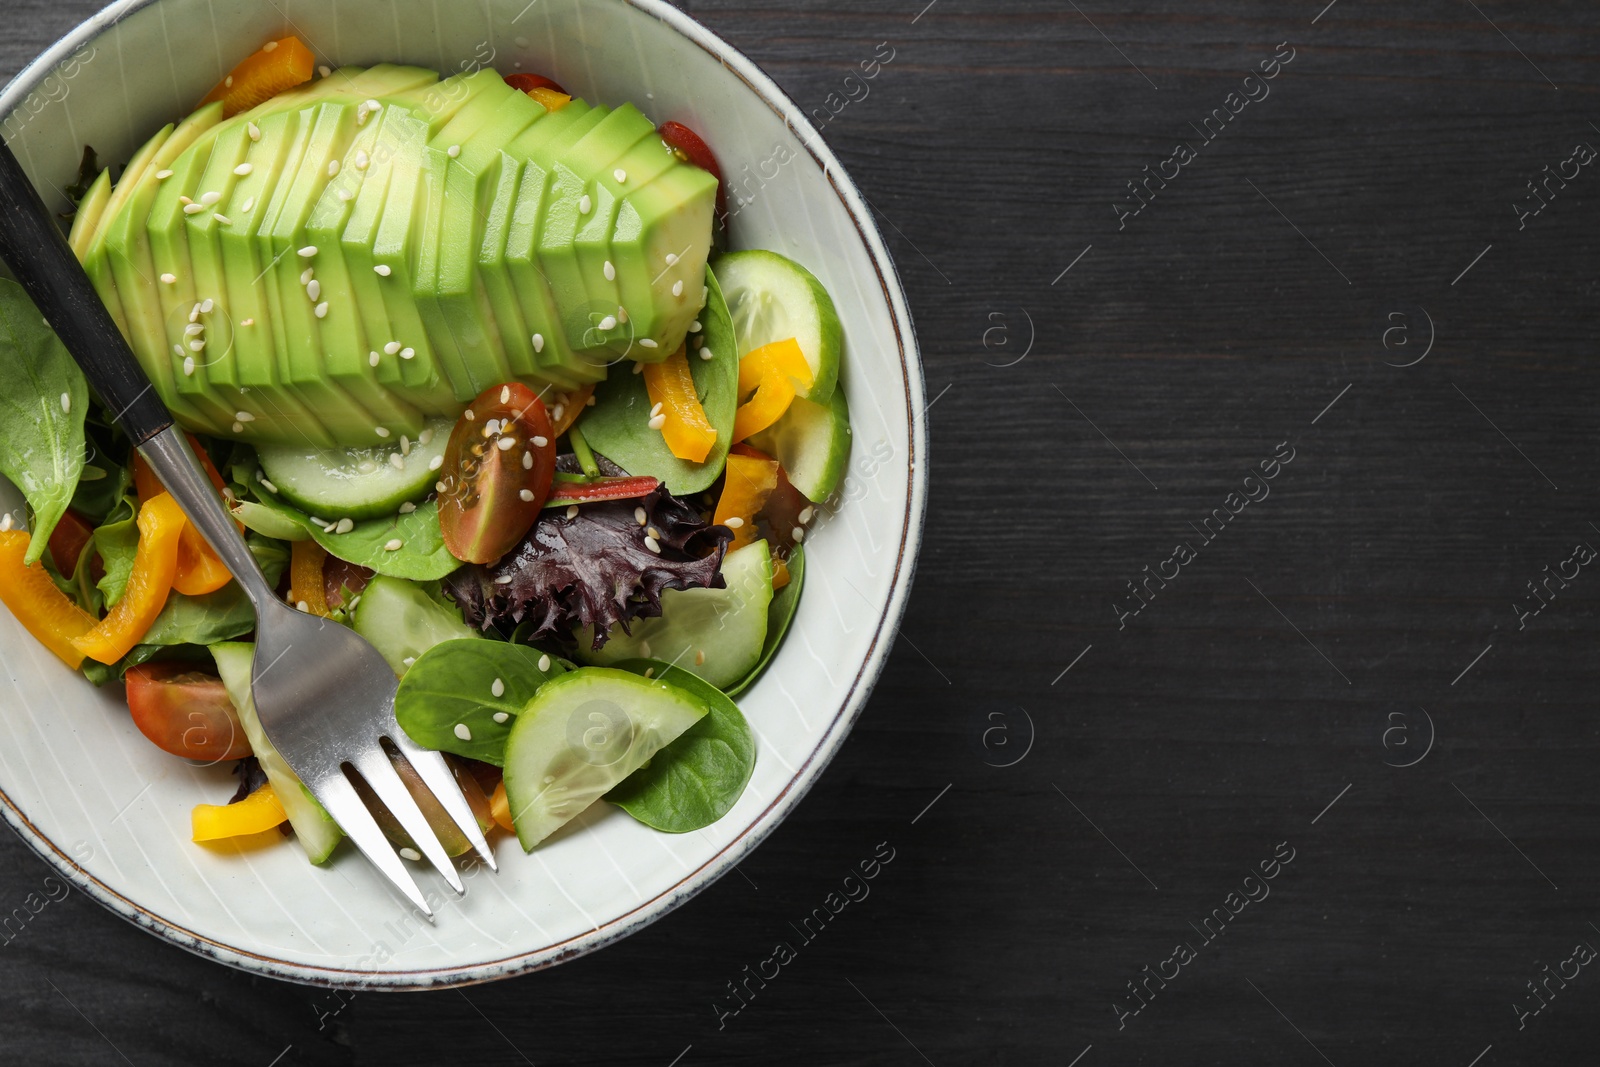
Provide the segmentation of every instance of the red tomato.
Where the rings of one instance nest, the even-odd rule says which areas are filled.
[[[550,491],[555,465],[555,437],[545,405],[532,390],[518,382],[490,387],[474,400],[453,429],[444,458],[439,485],[439,513],[444,542],[456,559],[483,564],[494,562],[516,545],[534,524]]]
[[[80,555],[92,536],[94,529],[86,520],[69,508],[64,512],[49,538],[47,544],[52,559],[60,573],[69,577],[74,574]]]
[[[560,482],[555,484],[548,498],[549,503],[573,504],[643,497],[655,491],[661,484],[657,478],[647,476],[606,478],[591,482]]]
[[[128,702],[134,723],[150,741],[171,754],[209,763],[243,758],[252,754],[251,745],[220,679],[216,675],[196,670],[189,664],[163,661],[130,668],[125,677]]]
[[[657,132],[663,141],[688,162],[709,172],[716,178],[718,183],[717,200],[717,213],[719,217],[727,217],[726,189],[722,171],[714,153],[703,139],[687,126],[673,120],[659,125]]]
[[[548,89],[566,95],[571,95],[557,82],[541,75],[526,73],[514,73],[502,76],[505,83],[520,92],[527,93],[539,88]]]

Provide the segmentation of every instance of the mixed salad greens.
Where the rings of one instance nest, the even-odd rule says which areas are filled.
[[[802,594],[806,529],[839,484],[851,439],[839,374],[840,324],[827,291],[804,267],[770,251],[722,252],[722,174],[706,142],[678,122],[656,126],[633,107],[591,106],[542,76],[481,71],[449,77],[397,65],[315,72],[310,52],[292,36],[253,52],[184,120],[161,131],[114,177],[87,151],[70,241],[157,390],[185,429],[267,578],[296,607],[352,627],[376,647],[400,677],[395,716],[410,738],[446,754],[483,827],[510,830],[529,851],[602,796],[652,828],[679,834],[715,823],[738,801],[757,759],[752,731],[734,702],[775,656]],[[0,515],[0,600],[45,647],[100,686],[123,683],[134,724],[161,750],[205,765],[234,761],[240,784],[231,802],[198,804],[191,817],[196,842],[291,830],[314,863],[328,859],[343,836],[273,748],[250,701],[253,613],[239,586],[87,389],[82,374],[18,285],[0,279],[0,470],[26,497],[27,516]],[[469,847],[401,760],[400,771],[453,856]],[[402,828],[366,796],[403,856],[420,859]]]

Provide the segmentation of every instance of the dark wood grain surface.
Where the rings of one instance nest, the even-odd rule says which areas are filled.
[[[1597,481],[1600,167],[1570,163],[1576,145],[1600,145],[1600,11],[1591,4],[1470,0],[1258,2],[695,0],[688,9],[763,65],[803,106],[818,107],[885,40],[896,57],[825,133],[878,212],[916,313],[932,402],[929,528],[904,632],[859,727],[805,803],[741,869],[662,922],[614,947],[546,973],[460,992],[346,999],[231,972],[150,938],[73,893],[0,947],[0,1062],[8,1064],[1052,1064],[1593,1064],[1600,977],[1574,958],[1575,945],[1600,945],[1599,568],[1570,563],[1576,545],[1600,545]],[[871,887],[735,1016],[728,990],[883,841],[895,856]],[[92,0],[3,0],[0,67],[9,74],[98,5]],[[39,889],[50,870],[15,839],[0,841],[0,911]],[[1534,601],[1546,567],[1577,575]],[[1532,199],[1545,167],[1573,175]],[[1245,81],[1278,54],[1275,78]]]

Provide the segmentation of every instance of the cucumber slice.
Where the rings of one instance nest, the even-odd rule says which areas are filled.
[[[592,650],[592,635],[587,627],[579,631],[577,657],[588,664],[609,665],[632,659],[658,659],[688,671],[723,690],[745,677],[760,661],[768,626],[768,609],[773,596],[772,583],[773,571],[768,543],[762,539],[726,555],[721,568],[727,587],[719,589],[668,590],[662,594],[662,616],[634,621],[631,635],[616,628],[602,649]]]
[[[344,835],[334,820],[312,796],[272,745],[261,725],[254,706],[251,690],[254,644],[242,642],[213,644],[210,649],[227,693],[238,713],[255,755],[283,807],[298,840],[312,863],[321,864],[327,860]]]
[[[262,472],[285,501],[322,518],[370,519],[394,514],[403,503],[421,501],[432,489],[439,476],[431,463],[444,455],[453,426],[453,419],[431,419],[417,441],[397,441],[374,447],[321,449],[303,445],[260,445],[257,451]]]
[[[787,560],[789,582],[774,594],[769,609],[767,630],[760,658],[755,667],[737,683],[726,689],[726,695],[731,698],[740,695],[758,680],[776,654],[797,611],[805,574],[804,550],[802,545],[795,544]]]
[[[811,367],[815,379],[810,390],[800,395],[815,402],[824,402],[833,394],[838,377],[842,328],[833,303],[825,288],[806,268],[777,253],[761,250],[734,252],[719,258],[714,266],[732,316],[740,357],[769,343],[795,338]]]
[[[796,398],[776,424],[748,439],[750,445],[776,458],[795,487],[811,501],[821,503],[832,497],[846,470],[851,444],[851,431],[845,394],[840,388],[823,405]]]
[[[376,648],[399,676],[403,676],[418,657],[431,648],[446,641],[483,637],[465,622],[457,611],[436,593],[436,587],[403,579],[378,575],[370,581],[360,595],[351,619],[352,628]]]
[[[504,778],[509,806],[520,843],[527,852],[643,765],[651,757],[707,714],[706,704],[674,686],[619,670],[590,667],[567,673],[544,684],[516,719],[505,749]]]

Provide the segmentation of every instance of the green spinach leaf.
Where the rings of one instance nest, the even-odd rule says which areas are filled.
[[[560,662],[529,646],[476,638],[448,640],[429,649],[402,676],[395,700],[395,715],[404,731],[420,745],[501,766],[503,762],[506,740],[517,716],[545,682],[566,671]],[[456,729],[464,725],[469,736],[463,739]]]
[[[610,791],[605,797],[642,823],[665,832],[682,833],[700,829],[717,821],[735,805],[752,775],[755,762],[755,748],[752,732],[739,709],[728,696],[690,672],[656,660],[630,660],[613,665],[640,674],[653,669],[653,676],[687,692],[707,706],[709,712],[641,768]]]
[[[686,496],[707,489],[723,471],[730,444],[737,404],[739,356],[730,314],[714,274],[707,268],[706,283],[710,293],[701,313],[703,349],[696,349],[694,336],[689,341],[688,361],[705,414],[717,433],[717,440],[704,462],[694,463],[677,458],[670,451],[660,431],[648,428],[652,406],[643,374],[633,374],[627,360],[617,364],[596,389],[594,406],[580,420],[581,433],[591,447],[634,475],[659,477],[673,495]],[[709,361],[700,357],[707,349],[714,355]]]
[[[129,496],[108,516],[108,521],[96,530],[90,543],[80,558],[80,570],[93,552],[98,552],[105,572],[97,584],[106,607],[114,606],[123,596],[133,568],[138,539],[136,498]]]
[[[24,561],[31,565],[43,555],[49,536],[76,492],[85,457],[84,421],[90,401],[84,376],[19,284],[0,278],[0,382],[0,471],[21,490],[33,512],[32,536]]]

